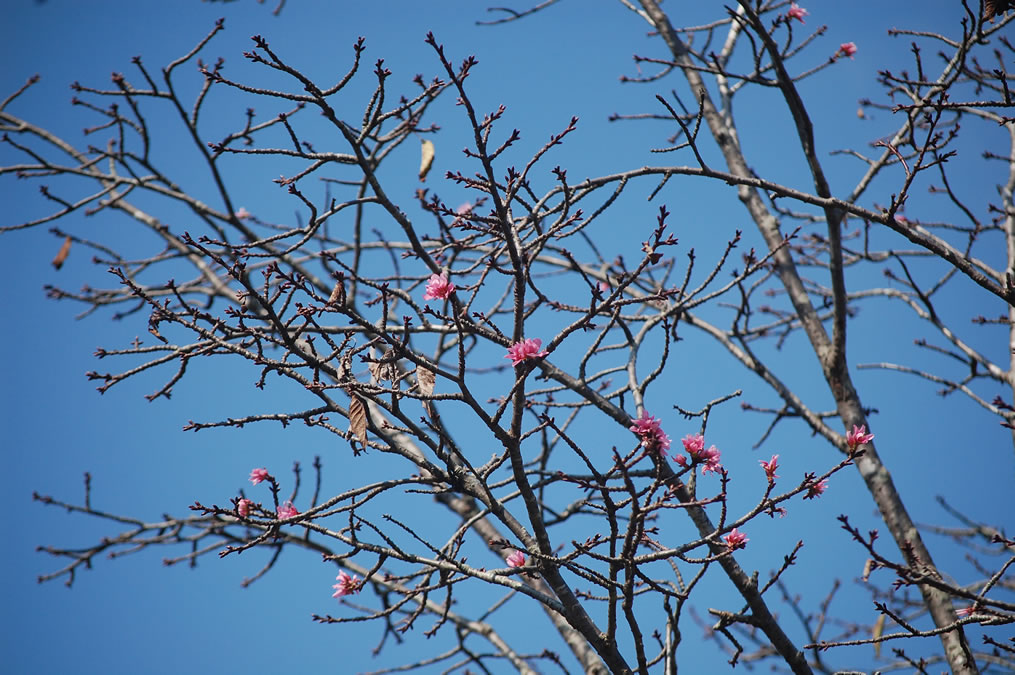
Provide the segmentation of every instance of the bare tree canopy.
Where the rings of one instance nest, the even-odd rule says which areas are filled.
[[[1011,2],[895,7],[743,0],[731,4],[553,0],[503,8],[456,3],[300,4],[276,3],[193,3],[75,18],[52,2],[16,8],[4,32],[14,68],[0,78],[0,183],[6,207],[0,226],[7,296],[5,410],[17,549],[7,615],[26,637],[10,647],[16,671],[180,672],[667,673],[763,668],[785,673],[1015,671],[1015,536],[1010,533],[1015,503],[1015,109],[1011,89]],[[47,70],[74,74],[70,102]],[[54,616],[75,625],[53,643]]]

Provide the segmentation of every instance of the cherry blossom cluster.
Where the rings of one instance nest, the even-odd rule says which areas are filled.
[[[864,444],[868,443],[874,438],[874,434],[867,433],[866,426],[862,425],[858,426],[854,424],[852,431],[848,433],[846,438],[848,447],[851,452],[855,452],[858,446]]]
[[[804,19],[809,13],[807,10],[799,6],[795,3],[792,3],[790,8],[786,14],[787,21],[791,21],[795,19],[799,20],[802,24],[805,23]]]
[[[297,516],[301,513],[294,506],[291,500],[287,500],[276,507],[276,514],[278,519],[283,520]],[[254,468],[250,473],[249,478],[250,482],[255,486],[265,481],[275,484],[275,479],[270,474],[266,468]],[[237,503],[237,512],[239,516],[245,518],[249,516],[250,511],[254,504],[250,499],[242,498]]]
[[[449,280],[447,271],[440,274],[432,274],[427,283],[425,288],[424,301],[438,299],[445,300],[455,291],[455,285]]]
[[[331,587],[336,590],[331,597],[338,598],[347,595],[358,593],[361,589],[364,582],[360,581],[357,575],[350,576],[344,572],[340,572],[336,579],[337,583]]]
[[[791,24],[794,19],[799,21],[803,25],[805,22],[804,17],[809,15],[809,11],[793,2],[785,15],[787,24]],[[853,58],[857,51],[857,45],[853,42],[847,42],[841,44],[838,50],[833,56],[833,60],[837,59],[842,56]]]
[[[279,519],[288,519],[299,515],[299,511],[295,508],[289,499],[276,507],[276,514]]]
[[[667,434],[662,430],[660,420],[648,414],[644,409],[638,418],[630,428],[633,433],[641,439],[641,445],[648,450],[653,450],[663,454],[670,448],[671,440]]]
[[[826,478],[819,481],[812,481],[808,486],[808,491],[804,498],[805,499],[812,499],[821,496],[828,487],[828,482]]]
[[[730,532],[723,537],[723,539],[728,549],[731,551],[747,547],[746,544],[749,540],[744,533],[740,532],[737,528],[733,528]]]
[[[852,59],[857,51],[857,45],[853,42],[845,42],[847,43],[842,43],[833,58],[837,58],[840,56],[846,56]]]
[[[547,350],[541,350],[542,343],[540,338],[529,338],[513,344],[508,349],[508,354],[504,357],[512,360],[512,365],[517,366],[526,360],[544,357],[548,355]]]
[[[713,445],[705,449],[703,434],[686,435],[682,440],[683,447],[688,453],[692,464],[703,464],[702,475],[708,472],[719,472],[722,468],[720,461],[720,451]],[[682,455],[678,455],[673,458],[682,467],[687,467],[687,459]]]

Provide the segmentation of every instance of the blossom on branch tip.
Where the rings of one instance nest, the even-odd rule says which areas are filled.
[[[515,568],[523,566],[526,562],[526,557],[524,553],[516,550],[509,555],[506,559],[506,562],[509,567]]]
[[[744,533],[740,532],[737,528],[733,528],[730,532],[723,537],[723,539],[727,547],[731,551],[736,550],[741,548],[745,548],[746,544],[749,540]]]
[[[769,461],[760,460],[759,462],[766,474],[767,478],[770,483],[774,483],[774,479],[780,477],[774,473],[778,469],[778,464],[777,462],[779,455],[775,453]]]
[[[423,297],[424,301],[435,299],[447,299],[455,289],[454,284],[449,281],[447,271],[440,274],[432,274],[429,279],[426,285],[425,293]]]
[[[796,3],[792,3],[790,8],[786,14],[786,19],[790,22],[794,19],[799,20],[802,24],[805,23],[804,19],[809,13],[806,9],[799,7]]]
[[[529,338],[521,341],[512,345],[508,349],[508,354],[504,357],[511,359],[513,366],[519,366],[524,360],[548,356],[548,352],[544,350],[540,351],[542,343],[540,338]]]
[[[692,459],[697,458],[699,454],[704,450],[704,438],[702,434],[686,435],[682,440],[682,443],[686,451],[691,455]]]
[[[690,456],[692,463],[703,463],[702,471],[702,475],[708,472],[714,472],[718,473],[722,468],[720,461],[721,452],[713,445],[706,449],[704,443],[704,439],[703,434],[686,435],[682,440],[682,444]],[[677,462],[684,466],[685,464],[678,459]]]
[[[720,451],[713,445],[700,453],[699,458],[705,464],[702,468],[702,475],[708,472],[713,472],[718,473],[722,468],[720,461]]]
[[[241,220],[249,218],[253,215],[243,207],[241,207],[233,214],[236,218]]]
[[[839,56],[846,56],[852,59],[857,51],[857,45],[853,42],[848,42],[846,43],[842,43],[839,48],[835,55],[835,59]]]
[[[246,518],[249,514],[251,506],[253,506],[253,502],[250,500],[245,498],[241,498],[237,504],[237,511],[240,517]]]
[[[293,506],[292,502],[287,500],[287,501],[277,506],[276,510],[278,519],[287,519],[299,515],[299,511]]]
[[[805,499],[820,497],[828,487],[828,483],[827,479],[822,479],[821,481],[815,482],[808,486],[808,491],[804,498]]]
[[[868,434],[865,425],[855,426],[854,424],[852,432],[847,433],[846,441],[850,451],[854,451],[859,445],[868,443],[874,438],[874,434]]]
[[[671,444],[671,440],[667,434],[661,429],[661,422],[656,418],[648,414],[644,409],[639,417],[629,429],[637,436],[641,439],[641,445],[650,450],[655,450],[662,453],[668,450]]]
[[[251,471],[249,478],[250,482],[254,485],[256,485],[270,477],[268,472],[266,468],[256,468]]]
[[[347,595],[357,593],[361,590],[362,584],[356,575],[350,577],[346,572],[342,572],[335,579],[339,582],[333,585],[335,592],[331,597],[338,598]]]

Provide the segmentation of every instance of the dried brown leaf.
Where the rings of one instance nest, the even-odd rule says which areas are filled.
[[[374,378],[377,382],[390,381],[396,380],[398,376],[398,369],[395,361],[395,357],[391,350],[385,350],[377,361],[368,361],[368,368]]]
[[[983,9],[983,20],[993,22],[994,17],[1004,15],[1010,9],[1015,8],[1015,2],[1012,0],[984,0]]]
[[[340,382],[352,377],[352,357],[350,352],[345,352],[340,358],[338,370],[338,379]]]
[[[328,304],[337,307],[343,306],[345,304],[346,294],[344,283],[340,280],[336,282],[336,283],[328,299]]]
[[[433,372],[422,366],[417,366],[416,373],[416,381],[421,394],[425,396],[431,396],[434,391],[436,379]]]
[[[350,392],[349,417],[351,429],[359,441],[366,447],[367,442],[367,430],[368,422],[366,406],[358,396]]]
[[[54,268],[58,270],[62,267],[68,256],[70,251],[72,241],[70,236],[67,235],[57,254],[52,261]]]

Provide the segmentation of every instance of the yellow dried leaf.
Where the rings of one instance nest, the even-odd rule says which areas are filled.
[[[421,144],[421,162],[419,172],[419,178],[421,182],[424,182],[433,162],[435,153],[435,146],[429,139],[422,139]]]
[[[52,261],[54,268],[58,270],[61,268],[68,256],[70,251],[72,241],[70,236],[67,236],[57,254]]]
[[[875,639],[879,639],[883,634],[885,623],[885,615],[883,614],[878,616],[872,631],[872,637]],[[881,646],[881,642],[876,642],[874,645],[875,658],[880,658]]]

